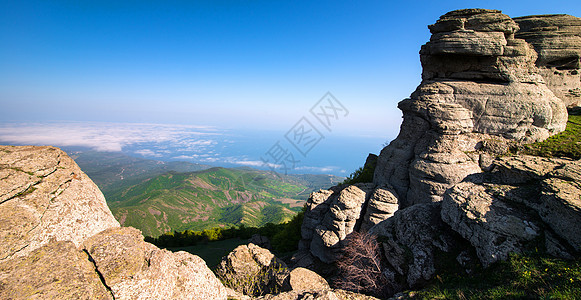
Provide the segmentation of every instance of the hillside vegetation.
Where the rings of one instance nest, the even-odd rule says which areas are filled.
[[[567,157],[573,159],[581,159],[581,115],[569,115],[566,130],[559,134],[551,137],[544,141],[524,146],[522,153],[531,155],[549,157]]]
[[[106,193],[110,209],[122,225],[135,227],[141,229],[145,235],[155,237],[170,231],[201,230],[217,227],[227,227],[235,225],[241,225],[257,227],[270,223],[281,223],[290,220],[302,207],[308,196],[314,189],[306,184],[302,179],[289,176],[280,177],[268,172],[249,169],[235,169],[214,168],[197,172],[187,173],[170,172],[148,179],[142,182]],[[326,182],[330,186],[332,182]]]

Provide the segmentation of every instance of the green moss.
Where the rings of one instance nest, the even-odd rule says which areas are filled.
[[[561,133],[551,137],[544,141],[524,146],[524,148],[518,153],[546,157],[566,157],[574,159],[581,159],[581,115],[570,115],[567,124],[565,131]]]
[[[581,299],[581,259],[571,260],[563,260],[533,253],[531,254],[512,254],[507,261],[497,263],[486,269],[477,268],[473,274],[469,276],[454,272],[436,275],[431,284],[423,290],[412,293],[419,299],[512,299],[519,298],[568,299]]]

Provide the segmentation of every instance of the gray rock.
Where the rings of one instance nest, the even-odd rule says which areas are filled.
[[[184,252],[171,253],[144,242],[140,232],[132,228],[120,228],[107,206],[103,195],[95,185],[63,151],[53,147],[20,147],[0,146],[0,261],[0,299],[28,299],[32,298],[53,299],[128,299],[226,299],[226,291],[201,258]]]
[[[116,299],[226,299],[226,290],[200,257],[182,251],[174,253],[159,249],[151,244],[144,242],[140,230],[128,227],[121,228],[111,228],[96,235],[84,242],[84,248],[96,265],[106,284],[111,290]]]
[[[259,296],[282,291],[285,279],[288,277],[289,272],[285,263],[277,258],[268,250],[257,246],[253,244],[239,246],[222,259],[221,263],[215,271],[218,277],[222,279],[226,286],[240,293],[250,296]]]
[[[268,237],[257,234],[253,234],[250,239],[249,242],[262,248],[271,249],[271,243]]]
[[[430,27],[433,36],[422,48],[420,53],[423,70],[422,82],[410,98],[400,102],[398,106],[402,111],[404,119],[398,137],[380,152],[373,181],[378,186],[388,184],[392,186],[399,197],[399,209],[420,203],[441,201],[445,191],[468,176],[490,168],[491,161],[490,156],[510,143],[529,143],[542,140],[565,129],[567,114],[565,106],[546,85],[536,65],[537,53],[525,40],[514,38],[519,26],[513,20],[499,11],[479,9],[457,10],[446,14]],[[490,140],[499,146],[494,151],[482,146]]]
[[[0,261],[20,256],[24,256],[52,240],[63,241],[72,241],[77,247],[89,237],[111,227],[120,227],[110,211],[103,195],[97,187],[80,169],[74,161],[58,148],[29,146],[16,147],[10,146],[0,146],[0,222],[2,230],[0,230]]]
[[[314,291],[329,290],[330,286],[325,279],[316,273],[308,269],[299,267],[291,271],[286,279],[286,283],[285,290],[292,291]]]
[[[430,280],[436,271],[435,262],[435,250],[450,252],[455,248],[456,236],[440,218],[440,203],[427,203],[425,204],[418,204],[396,212],[394,216],[376,225],[370,229],[370,233],[376,234],[382,243],[384,255],[388,262],[388,268],[393,271],[395,277],[402,277],[406,285],[400,287],[396,278],[392,278],[390,290],[399,291],[404,289],[418,287]]]
[[[390,185],[384,185],[386,186],[376,188],[371,195],[367,205],[367,209],[364,216],[364,220],[361,229],[363,230],[367,230],[380,222],[389,218],[399,209],[399,202],[396,191]]]
[[[526,243],[531,241],[541,234],[540,225],[535,218],[507,202],[490,195],[483,186],[468,182],[458,184],[446,192],[442,204],[441,219],[448,224],[457,232],[474,246],[480,260],[485,267],[499,260],[506,260],[509,253],[520,253]]]
[[[581,221],[581,162],[564,159],[536,157],[532,156],[510,156],[498,158],[493,164],[493,170],[483,176],[483,182],[463,182],[454,186],[445,193],[442,209],[442,219],[474,246],[481,261],[486,266],[498,260],[506,259],[510,252],[522,252],[526,245],[538,237],[545,236],[545,247],[550,254],[567,258],[581,250],[581,229],[574,225]]]
[[[580,62],[581,54],[581,19],[570,15],[538,15],[536,16],[530,16],[514,18],[515,22],[519,25],[520,29],[515,36],[524,40],[533,45],[538,54],[538,58],[536,64],[540,69],[540,73],[546,81],[549,88],[554,92],[556,96],[562,99],[568,107],[575,107],[581,105],[581,81],[580,72],[581,66]]]
[[[20,256],[0,263],[0,299],[114,299],[112,294],[101,281],[95,267],[85,252],[78,250],[71,241],[53,241],[35,249],[26,256]]]
[[[322,204],[314,206],[316,199],[310,199],[307,203],[307,210],[304,216],[308,223],[303,223],[302,229],[303,233],[303,239],[308,241],[307,237],[311,237],[309,248],[313,255],[325,263],[332,263],[337,259],[341,249],[341,243],[346,237],[350,233],[354,231],[359,219],[362,219],[362,211],[373,189],[373,184],[356,184],[331,193],[325,193],[327,196]],[[323,203],[327,207],[327,211],[318,210]],[[317,218],[322,216],[322,220]],[[313,225],[316,225],[313,230]],[[308,209],[311,207],[315,209]]]

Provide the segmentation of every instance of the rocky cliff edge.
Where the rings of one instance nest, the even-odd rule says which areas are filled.
[[[172,253],[145,242],[141,232],[133,228],[121,227],[111,213],[102,194],[97,187],[64,152],[55,147],[15,146],[0,146],[0,299],[226,299],[226,290],[200,257],[184,252]]]

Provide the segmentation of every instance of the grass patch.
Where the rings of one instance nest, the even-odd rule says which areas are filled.
[[[581,299],[581,259],[571,260],[565,260],[533,254],[526,255],[512,254],[507,261],[497,263],[486,269],[477,270],[470,276],[450,273],[437,275],[428,287],[418,292],[412,292],[414,297],[420,299],[560,299]]]
[[[230,239],[197,244],[193,246],[169,248],[167,249],[173,252],[180,251],[185,251],[199,256],[206,261],[206,264],[211,268],[216,267],[220,262],[222,258],[227,255],[235,248],[240,245],[249,243],[246,239],[235,238]]]
[[[567,126],[564,132],[551,137],[544,141],[527,145],[526,145],[521,149],[520,154],[524,154],[547,157],[568,157],[576,160],[581,159],[581,115],[569,115]]]

